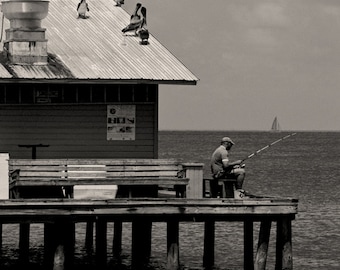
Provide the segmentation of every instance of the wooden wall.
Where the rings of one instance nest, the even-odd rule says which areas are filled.
[[[37,158],[158,158],[158,109],[157,102],[144,103],[136,104],[136,139],[127,141],[108,141],[106,135],[107,129],[107,104],[80,104],[68,105],[64,104],[52,105],[42,105],[38,104],[34,105],[0,105],[0,153],[9,153],[11,158],[32,158],[32,149],[19,147],[18,145],[37,144],[49,145],[49,147],[41,147],[37,148]]]

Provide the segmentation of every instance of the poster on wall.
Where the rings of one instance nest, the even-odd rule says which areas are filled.
[[[135,130],[136,114],[136,110],[135,105],[107,105],[107,140],[135,140]]]

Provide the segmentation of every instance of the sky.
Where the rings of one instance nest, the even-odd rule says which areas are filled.
[[[336,0],[171,0],[140,0],[147,9],[147,22],[150,33],[155,37],[185,65],[199,80],[195,86],[187,85],[160,85],[159,102],[159,130],[269,130],[276,115],[282,129],[292,131],[340,131],[340,1]],[[137,2],[136,0],[125,0],[124,9],[131,15]]]

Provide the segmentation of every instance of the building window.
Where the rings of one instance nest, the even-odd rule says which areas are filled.
[[[6,99],[6,103],[13,104],[19,104],[21,101],[21,94],[19,90],[19,86],[17,85],[7,85],[7,87],[5,89],[6,93],[5,94]]]
[[[126,84],[120,85],[92,84],[84,84],[80,85],[72,84],[5,84],[0,84],[0,104],[74,104],[78,103],[85,104],[94,104],[121,103],[156,102],[157,98],[157,85],[146,85],[142,84],[138,85],[130,85]]]

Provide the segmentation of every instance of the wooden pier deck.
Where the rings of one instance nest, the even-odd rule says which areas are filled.
[[[214,239],[215,221],[240,221],[244,223],[244,269],[265,269],[270,231],[272,222],[277,222],[276,251],[276,269],[293,269],[291,234],[291,222],[297,213],[298,200],[289,198],[249,198],[242,200],[225,198],[219,199],[151,198],[135,198],[131,199],[97,200],[53,199],[28,199],[0,200],[0,224],[13,223],[28,224],[28,228],[22,225],[20,233],[21,253],[28,254],[29,244],[29,224],[36,223],[45,223],[45,259],[52,270],[53,259],[61,249],[65,258],[60,269],[70,269],[74,239],[74,224],[80,222],[96,223],[96,248],[98,265],[106,265],[107,256],[106,251],[107,246],[106,226],[107,222],[115,222],[115,246],[118,253],[121,247],[121,237],[118,227],[124,222],[132,222],[132,265],[138,265],[150,255],[151,249],[151,234],[145,233],[144,229],[154,222],[167,222],[167,269],[179,269],[179,256],[180,258],[178,224],[183,221],[190,222],[205,222],[204,250],[203,265],[211,267],[214,263]],[[253,240],[253,222],[261,222],[260,232],[258,240],[258,246],[254,259]]]

